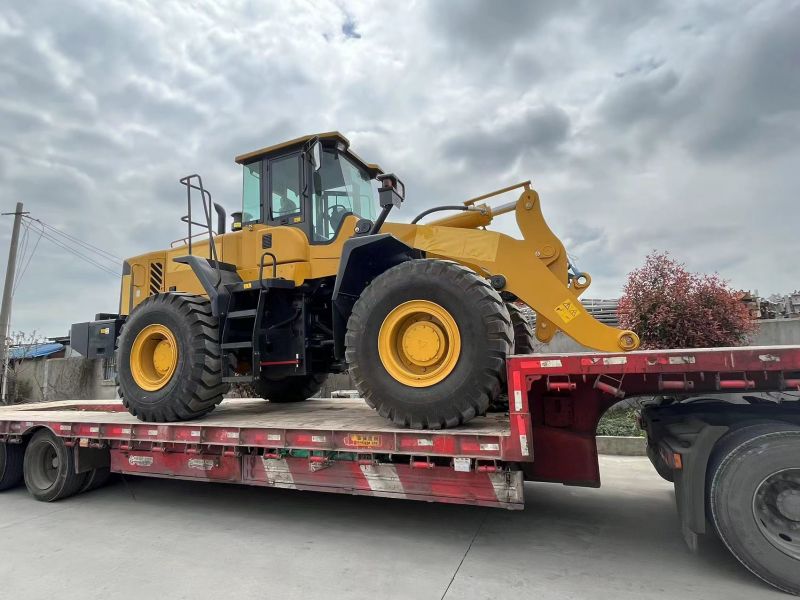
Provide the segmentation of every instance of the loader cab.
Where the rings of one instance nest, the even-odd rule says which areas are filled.
[[[346,216],[351,215],[374,221],[377,215],[376,187],[375,178],[382,173],[379,167],[365,163],[349,150],[349,141],[340,134],[334,132],[304,137],[237,157],[236,161],[243,166],[242,216],[241,221],[243,227],[258,223],[274,226],[290,226],[300,228],[312,244],[324,244],[333,241],[338,235]]]

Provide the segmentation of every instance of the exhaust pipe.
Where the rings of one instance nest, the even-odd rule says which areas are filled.
[[[218,203],[214,202],[213,205],[215,210],[217,214],[217,234],[224,234],[226,230],[226,212],[224,208]]]

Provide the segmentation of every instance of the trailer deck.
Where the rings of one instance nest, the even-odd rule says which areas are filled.
[[[463,502],[508,508],[522,508],[522,473],[500,468],[497,462],[515,455],[508,416],[497,414],[479,418],[458,429],[441,431],[398,430],[359,399],[311,399],[303,403],[271,404],[261,399],[227,399],[209,416],[199,421],[162,424],[142,423],[126,411],[121,403],[108,401],[62,401],[0,408],[0,438],[13,442],[44,426],[59,435],[69,447],[110,450],[110,465],[113,472],[269,486],[449,502]]]

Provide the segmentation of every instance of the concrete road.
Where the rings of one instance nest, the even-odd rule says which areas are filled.
[[[604,487],[598,490],[547,484],[526,484],[526,510],[520,512],[337,495],[129,477],[100,490],[51,505],[34,502],[23,488],[0,494],[0,599],[194,599],[406,599],[646,599],[655,598],[749,600],[784,597],[753,577],[714,540],[698,557],[687,552],[679,533],[671,486],[657,477],[645,458],[604,457],[602,464]]]

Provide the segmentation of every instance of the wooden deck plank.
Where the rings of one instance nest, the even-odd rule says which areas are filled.
[[[503,414],[494,414],[474,419],[464,426],[439,431],[421,430],[408,430],[397,428],[370,408],[360,399],[331,399],[325,398],[287,404],[273,404],[261,399],[226,399],[209,415],[190,423],[201,426],[220,427],[293,429],[392,432],[411,432],[462,435],[511,435],[508,417]],[[104,410],[91,410],[92,406],[103,407],[120,404],[110,400],[67,401],[61,401],[0,407],[0,421],[46,421],[84,423],[134,424],[142,423],[127,412],[116,412]],[[167,424],[188,424],[183,422]]]

